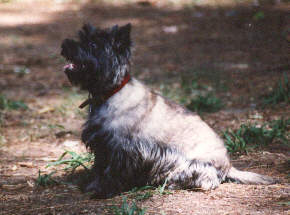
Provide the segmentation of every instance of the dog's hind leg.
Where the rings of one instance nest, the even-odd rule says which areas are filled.
[[[148,149],[138,150],[142,155],[143,159],[152,164],[151,170],[149,172],[149,178],[148,182],[152,184],[159,184],[163,182],[167,179],[167,184],[168,188],[172,189],[193,188],[200,188],[206,190],[214,189],[219,186],[222,180],[222,175],[211,162],[207,162],[196,159],[189,159],[182,153],[175,149],[171,147],[166,146],[161,143],[151,144],[147,144],[143,141],[142,147]],[[145,154],[144,151],[149,153]]]
[[[197,160],[193,160],[179,159],[176,163],[176,165],[173,171],[171,171],[168,177],[168,189],[193,188],[200,188],[204,190],[209,190],[217,188],[221,182],[221,180],[218,176],[218,173],[215,167],[210,163],[204,162]]]

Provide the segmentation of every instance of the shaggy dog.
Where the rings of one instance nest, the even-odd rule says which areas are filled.
[[[93,171],[95,179],[87,186],[86,191],[94,191],[98,198],[107,198],[132,188],[147,185],[157,185],[166,182],[169,189],[176,189],[199,188],[206,190],[215,189],[221,183],[228,180],[246,184],[271,184],[275,182],[272,178],[254,173],[236,170],[231,164],[224,144],[220,137],[196,114],[152,91],[130,75],[130,60],[132,43],[130,38],[131,24],[120,27],[116,26],[109,29],[100,29],[87,24],[79,32],[79,40],[64,39],[61,54],[71,63],[65,66],[65,73],[72,84],[76,85],[89,92],[89,97],[80,107],[89,106],[89,115],[82,134],[82,140],[95,156]]]

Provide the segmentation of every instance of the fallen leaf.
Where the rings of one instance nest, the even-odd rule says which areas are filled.
[[[174,34],[178,32],[178,27],[176,26],[163,26],[162,30],[166,33],[169,33]]]
[[[44,158],[39,158],[39,160],[45,161],[49,161],[50,162],[56,160],[57,160],[57,158],[47,157],[42,157]]]
[[[2,188],[8,190],[18,190],[23,188],[26,186],[23,184],[19,184],[15,185],[2,185]]]
[[[78,145],[79,143],[79,141],[69,140],[67,140],[63,142],[63,145],[67,147],[74,147]]]
[[[17,170],[18,167],[15,165],[13,165],[11,169],[13,171]]]
[[[38,111],[38,114],[41,114],[49,112],[52,112],[56,109],[52,107],[45,107],[41,109]]]
[[[34,167],[33,163],[31,162],[18,162],[18,165],[22,167],[26,167],[30,168]]]
[[[27,183],[29,187],[34,187],[35,186],[35,182],[31,180],[28,180]]]
[[[60,138],[65,136],[69,134],[73,134],[72,133],[71,131],[62,131],[55,133],[55,136],[58,138]]]

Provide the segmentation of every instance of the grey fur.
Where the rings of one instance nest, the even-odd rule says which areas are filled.
[[[189,188],[200,188],[204,190],[209,190],[218,187],[220,183],[229,180],[233,180],[239,183],[250,184],[271,184],[275,182],[272,178],[254,173],[238,171],[231,166],[224,143],[208,125],[197,115],[153,92],[138,81],[133,78],[125,87],[99,107],[94,108],[84,129],[83,141],[95,152],[95,144],[106,144],[109,150],[109,159],[105,171],[105,178],[110,177],[113,183],[119,184],[120,192],[131,188],[135,186],[150,185],[157,185],[163,183],[167,177],[168,183],[168,187],[172,189]],[[94,183],[88,186],[88,190],[95,190]],[[150,164],[147,171],[143,169],[147,162]],[[116,171],[124,171],[124,174],[116,174]],[[129,186],[125,185],[126,181],[130,181]],[[143,183],[142,176],[147,179]],[[88,136],[87,131],[94,131],[90,133]],[[103,138],[95,139],[96,136]],[[139,185],[138,181],[142,181]]]

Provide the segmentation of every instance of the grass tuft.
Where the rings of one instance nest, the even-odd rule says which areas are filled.
[[[0,132],[0,147],[6,144],[7,142],[7,141],[4,135],[1,134],[1,130]]]
[[[151,191],[155,188],[152,186],[145,186],[138,188],[136,187],[129,191],[128,192],[128,193],[130,196],[131,197],[138,201],[143,201],[152,197],[154,193]]]
[[[265,17],[265,13],[263,11],[259,11],[255,13],[252,18],[254,21],[258,21],[264,19]]]
[[[280,80],[272,92],[272,93],[266,96],[265,97],[263,101],[263,105],[275,105],[284,102],[288,104],[290,103],[290,84],[286,75],[287,74],[284,74],[284,78]]]
[[[47,167],[63,165],[67,165],[62,169],[65,171],[75,171],[75,169],[81,166],[85,168],[84,169],[88,171],[94,159],[94,155],[90,153],[80,154],[75,153],[77,152],[69,151],[65,151],[60,157],[57,161],[49,163],[47,166]],[[70,155],[70,158],[65,159],[64,157],[67,155]]]
[[[229,153],[247,153],[250,149],[260,147],[266,146],[270,144],[275,142],[279,142],[285,144],[289,144],[289,133],[290,119],[278,119],[280,120],[275,120],[269,123],[266,123],[260,126],[256,125],[252,125],[248,124],[249,125],[242,124],[239,129],[235,131],[229,130],[222,132],[225,140],[225,144],[227,148]]]
[[[229,130],[223,132],[223,135],[225,140],[225,144],[227,149],[230,154],[239,153],[248,153],[248,147],[243,137],[243,124],[239,129],[235,131]]]
[[[68,171],[72,173],[79,167],[82,166],[87,172],[91,166],[94,159],[94,155],[90,153],[81,154],[77,154],[76,152],[69,151],[65,151],[59,158],[57,161],[49,163],[45,168],[54,166],[65,165],[65,167],[61,170],[68,172]],[[52,180],[52,175],[56,173],[58,171],[57,170],[50,172],[52,173],[41,175],[40,169],[39,171],[38,177],[36,180],[36,184],[40,186],[45,186],[54,184],[62,182],[58,182],[53,179]],[[69,158],[65,158],[66,154],[71,156]]]
[[[177,102],[182,104],[192,111],[195,111],[200,113],[207,112],[209,113],[216,112],[223,108],[223,104],[221,100],[214,95],[211,91],[211,87],[204,85],[199,84],[197,80],[193,79],[194,80],[189,80],[183,79],[180,88],[170,88],[169,86],[165,85],[161,85],[160,89],[163,95]]]
[[[165,195],[172,194],[172,192],[168,191],[165,190],[167,183],[168,179],[166,178],[164,183],[162,184],[164,185],[159,185],[156,189],[156,193],[160,195]]]
[[[186,107],[191,110],[199,113],[206,112],[211,113],[216,112],[222,109],[223,105],[223,104],[220,99],[213,95],[214,94],[209,93],[204,96],[202,95],[198,95],[195,99],[194,97]]]
[[[133,201],[130,205],[127,201],[127,198],[125,197],[123,197],[122,205],[120,207],[114,206],[112,206],[112,210],[114,215],[144,215],[146,210],[141,208],[136,205],[135,201]]]
[[[138,201],[142,201],[151,198],[154,194],[161,195],[165,195],[172,194],[172,192],[165,190],[167,184],[167,180],[169,179],[166,179],[164,183],[156,188],[152,186],[145,186],[138,188],[136,187],[132,189],[132,190],[127,193],[131,198],[133,198]],[[145,191],[147,192],[144,192]]]
[[[22,101],[15,101],[8,99],[2,94],[0,94],[0,110],[11,110],[24,109],[28,109],[28,106]]]
[[[36,184],[37,186],[41,186],[45,187],[50,185],[57,184],[58,182],[52,178],[52,175],[56,173],[55,171],[52,172],[48,174],[41,174],[41,173],[40,169],[38,173],[38,178],[36,180]]]

